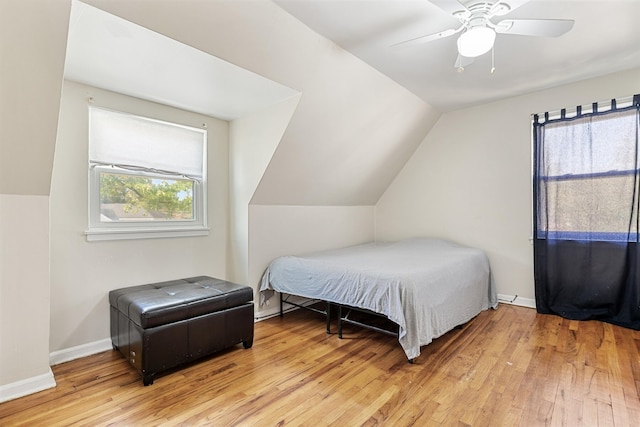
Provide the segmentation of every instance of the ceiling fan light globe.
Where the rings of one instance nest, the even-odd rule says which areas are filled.
[[[488,27],[474,27],[464,32],[457,40],[458,51],[461,56],[472,58],[482,55],[490,50],[493,46],[495,40],[496,34],[494,30]]]

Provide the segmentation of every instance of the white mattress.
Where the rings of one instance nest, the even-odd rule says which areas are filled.
[[[420,355],[420,348],[455,327],[467,322],[484,310],[497,307],[497,297],[487,257],[483,251],[438,239],[415,238],[391,243],[370,243],[302,256],[283,256],[272,261],[263,275],[261,286],[261,304],[265,304],[273,295],[274,291],[337,303],[370,310],[384,315],[399,325],[399,341],[408,358],[412,359]]]

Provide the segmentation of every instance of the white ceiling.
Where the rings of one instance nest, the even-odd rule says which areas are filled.
[[[534,37],[498,34],[495,44],[495,73],[491,74],[491,53],[479,57],[460,74],[454,66],[457,55],[455,36],[412,47],[390,47],[394,43],[460,26],[459,21],[427,0],[274,0],[279,5],[315,31],[331,40],[405,87],[439,110],[448,111],[628,69],[640,67],[640,0],[531,0],[494,22],[507,18],[530,19],[573,19],[576,23],[570,32],[558,38]],[[466,4],[479,2],[477,0],[461,0]]]
[[[65,78],[71,80],[120,93],[227,120],[231,120],[265,108],[297,94],[294,90],[153,31],[78,1],[73,1],[65,65]]]
[[[503,18],[574,19],[576,24],[570,32],[558,38],[531,37],[499,34],[495,44],[495,73],[491,74],[491,53],[479,57],[460,74],[453,65],[457,56],[455,36],[411,47],[390,47],[394,43],[458,26],[459,22],[428,0],[274,0],[277,4],[315,31],[331,40],[417,95],[430,105],[444,112],[628,69],[640,67],[640,0],[530,0]],[[83,83],[229,120],[246,115],[297,94],[294,90],[96,8],[74,0],[73,4],[64,77]]]

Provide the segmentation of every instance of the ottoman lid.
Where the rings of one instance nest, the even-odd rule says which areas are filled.
[[[206,276],[189,278],[124,288],[109,291],[109,304],[125,315],[132,321],[144,329],[192,318],[244,304],[253,300],[253,291],[250,287]]]

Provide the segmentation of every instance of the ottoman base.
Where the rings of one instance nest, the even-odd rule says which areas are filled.
[[[245,348],[250,348],[253,343],[254,319],[254,306],[252,301],[230,307],[221,306],[220,299],[225,299],[225,294],[210,297],[215,311],[191,317],[183,301],[173,309],[185,311],[183,319],[164,324],[143,327],[131,317],[116,304],[111,304],[111,331],[113,348],[118,350],[141,375],[145,386],[153,384],[156,374],[242,343]],[[163,315],[171,314],[172,308],[165,306],[159,307],[155,305],[154,309],[163,311]],[[128,305],[136,305],[136,295],[128,294]],[[149,296],[148,289],[139,299],[148,304]],[[126,294],[126,288],[111,292],[120,296]],[[252,296],[252,292],[249,287],[245,287]],[[197,302],[202,304],[202,299]],[[225,282],[228,288],[229,282]]]

